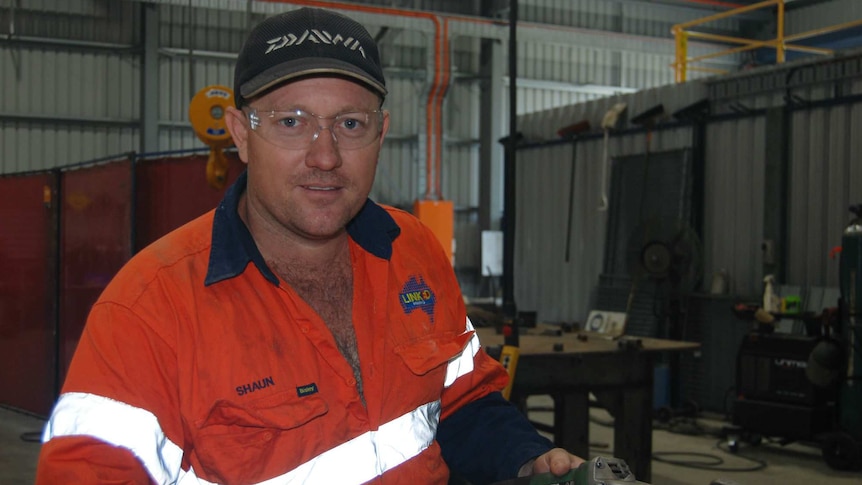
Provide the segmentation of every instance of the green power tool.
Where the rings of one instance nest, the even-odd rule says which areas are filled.
[[[649,485],[644,482],[637,481],[625,461],[615,458],[595,457],[562,476],[557,476],[550,473],[545,473],[498,482],[492,485],[630,485]]]

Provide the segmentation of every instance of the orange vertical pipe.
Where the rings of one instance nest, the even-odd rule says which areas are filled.
[[[435,25],[434,47],[435,51],[434,74],[434,80],[430,89],[426,105],[426,189],[424,199],[431,199],[434,192],[434,175],[436,172],[433,165],[435,161],[433,148],[435,143],[435,105],[440,85],[441,71],[441,49],[440,45],[441,33],[440,19],[433,15],[432,20]]]
[[[450,60],[449,27],[449,20],[444,17],[442,31],[442,42],[441,83],[436,102],[435,111],[436,124],[435,129],[437,137],[436,142],[435,166],[436,172],[434,180],[434,194],[437,200],[443,200],[441,188],[442,182],[442,159],[443,137],[442,114],[442,106],[451,78]]]

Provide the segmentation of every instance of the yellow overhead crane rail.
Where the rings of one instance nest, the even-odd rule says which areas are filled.
[[[737,8],[698,19],[674,25],[671,31],[675,38],[675,61],[672,66],[675,71],[675,79],[677,83],[686,82],[688,70],[723,74],[729,72],[725,70],[691,65],[704,60],[759,48],[770,47],[776,49],[776,61],[780,64],[785,62],[785,55],[788,50],[825,55],[831,55],[835,52],[830,49],[798,45],[789,43],[862,25],[862,19],[847,22],[787,36],[784,33],[785,0],[768,0]],[[776,38],[767,40],[757,40],[705,33],[688,30],[692,27],[771,6],[777,6]],[[694,57],[688,57],[688,42],[690,38],[729,44],[739,44],[738,47]]]

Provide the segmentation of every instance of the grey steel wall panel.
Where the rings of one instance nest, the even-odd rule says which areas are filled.
[[[83,0],[79,2],[46,1],[28,4],[28,8],[17,12],[18,33],[41,34],[40,26],[50,26],[45,34],[75,36],[63,29],[77,22],[84,26],[75,29],[94,33],[87,40],[125,42],[116,46],[121,49],[138,42],[139,8],[159,8],[160,77],[163,88],[159,90],[157,104],[161,129],[169,132],[158,136],[168,144],[160,148],[168,151],[199,146],[195,138],[179,130],[177,125],[185,123],[188,102],[196,89],[209,84],[231,84],[233,55],[241,43],[249,23],[255,23],[266,14],[289,9],[293,6],[257,2],[249,15],[245,1],[193,1],[191,10],[187,1],[164,2],[160,5],[145,7],[137,2],[114,2],[110,4]],[[16,104],[28,99],[49,104],[58,98],[57,113],[45,108],[50,115],[82,119],[92,116],[103,122],[133,123],[140,115],[140,63],[132,52],[110,52],[108,46],[71,52],[66,59],[55,49],[32,47],[33,64],[49,71],[32,75],[45,82],[26,82],[26,92],[4,97],[4,111],[20,116],[40,107]],[[424,132],[424,102],[427,94],[421,71],[428,63],[428,35],[433,27],[432,22],[363,14],[376,20],[371,29],[378,30],[382,19],[403,20],[404,26],[394,28],[383,38],[382,47],[387,65],[399,67],[386,70],[393,86],[387,105],[398,110],[404,123],[398,126],[403,136]],[[551,44],[533,44],[540,61],[520,60],[526,77],[540,80],[543,76],[580,83],[607,84],[622,78],[625,68],[617,66],[619,54],[606,50]],[[468,116],[462,107],[469,94],[459,95],[453,85],[447,100],[447,137],[457,143],[468,143],[476,134],[476,112]],[[522,112],[569,104],[596,96],[550,87],[521,89]],[[457,67],[477,67],[476,38],[453,37]],[[5,79],[21,70],[27,71],[28,60],[19,46],[1,68]],[[609,12],[600,1],[572,6],[587,18],[594,18],[596,9]],[[622,44],[639,47],[637,39],[621,38]],[[565,2],[550,2],[554,9],[569,9]],[[49,80],[63,80],[69,87],[48,84]],[[453,21],[451,27],[454,35],[462,21]],[[403,86],[397,86],[399,76],[406,77]],[[450,122],[449,117],[460,111],[461,116]],[[109,33],[113,30],[124,33],[125,38]],[[403,71],[404,67],[421,70],[413,73]],[[562,68],[576,61],[578,68]],[[535,34],[539,31],[536,23],[529,30]],[[100,38],[95,32],[109,32]],[[81,93],[65,95],[79,88]],[[589,35],[602,35],[597,29]],[[549,5],[538,1],[537,7]],[[60,36],[55,42],[66,42]],[[31,16],[34,11],[43,17]],[[658,76],[653,82],[664,81]]]
[[[622,65],[620,69],[620,84],[624,86],[637,86],[640,88],[647,88],[671,84],[674,80],[674,73],[670,66],[674,60],[672,56],[666,55],[654,55],[638,53],[622,53]],[[696,78],[698,74],[692,71],[692,78]]]
[[[159,141],[159,146],[163,147],[164,151],[169,151],[195,149],[204,149],[206,147],[196,136],[190,127],[182,126],[165,125],[160,126],[158,135]]]
[[[162,55],[159,62],[159,70],[160,84],[163,88],[158,92],[159,114],[159,119],[166,122],[187,123],[189,103],[198,90],[210,85],[225,85],[233,89],[233,60],[223,60],[195,58],[190,61],[188,57],[181,55]]]
[[[454,254],[455,266],[465,274],[472,274],[478,277],[481,273],[481,231],[478,221],[478,212],[472,210],[456,211],[455,216],[455,228],[454,235],[456,244]],[[473,295],[477,295],[478,288],[469,288],[470,292],[464,294]],[[468,282],[465,280],[462,285]]]
[[[785,16],[785,28],[788,35],[809,31],[829,26],[841,24],[852,20],[862,18],[862,4],[857,0],[832,0],[828,2],[817,2],[809,6],[791,9]]]
[[[757,109],[784,105],[786,96],[790,95],[795,102],[819,101],[862,93],[862,52],[855,51],[843,56],[827,59],[814,57],[787,63],[705,80],[715,113],[725,113],[747,109]]]
[[[718,112],[783,107],[790,98],[793,111],[790,126],[787,263],[787,284],[803,285],[835,286],[837,282],[837,263],[828,259],[828,250],[840,244],[841,229],[848,219],[847,206],[862,200],[858,182],[862,173],[859,160],[862,153],[858,133],[862,126],[859,103],[809,107],[807,103],[829,101],[842,96],[859,95],[862,55],[852,54],[823,63],[817,58],[709,81],[711,97]],[[759,292],[762,260],[758,237],[762,232],[763,198],[758,193],[751,227],[754,237],[740,246],[739,240],[718,245],[732,252],[747,254],[752,264],[746,287]],[[758,157],[753,159],[756,169],[751,175],[767,177],[772,174],[762,174],[762,156],[759,139],[755,138]],[[762,179],[737,181],[743,186],[750,185],[752,192],[762,190]],[[729,183],[725,188],[727,200],[736,200]],[[762,126],[754,126],[756,137],[763,137]],[[732,146],[729,139],[717,138],[726,147]],[[736,212],[746,218],[751,212],[743,210]],[[720,219],[712,222],[718,227]]]
[[[518,127],[530,138],[549,140],[557,137],[556,132],[561,127],[574,122],[584,120],[588,121],[593,129],[600,129],[603,117],[615,103],[624,102],[627,106],[619,127],[624,128],[629,127],[627,120],[660,104],[664,107],[665,115],[663,121],[667,121],[675,111],[707,98],[707,88],[699,83],[689,83],[682,85],[666,85],[629,94],[601,98],[573,105],[561,106],[541,112],[532,113],[519,117]]]
[[[379,202],[407,209],[411,208],[413,201],[422,196],[425,187],[419,184],[419,180],[424,177],[425,166],[420,166],[415,142],[387,141],[384,145],[378,165],[375,184],[370,197]]]
[[[391,71],[385,69],[384,74],[389,76],[387,80],[387,86],[389,93],[383,107],[389,110],[391,119],[390,135],[405,136],[415,137],[419,133],[420,127],[424,127],[425,119],[425,113],[424,108],[427,101],[427,95],[422,85],[414,80],[399,78],[394,75],[390,75]]]
[[[515,298],[521,310],[537,312],[537,318],[544,321],[571,321],[585,318],[591,291],[597,281],[603,255],[606,212],[598,211],[600,169],[600,150],[595,143],[584,143],[575,145],[574,192],[570,191],[572,163],[572,145],[564,144],[518,151],[517,178],[517,201],[515,255]],[[567,230],[571,216],[572,227],[568,262],[566,258]],[[573,212],[568,214],[569,197],[574,197]]]
[[[187,123],[188,102],[197,90],[209,84],[232,84],[233,59],[249,27],[266,15],[291,9],[296,5],[268,2],[249,3],[244,0],[163,0],[148,2],[107,2],[100,0],[33,0],[18,16],[18,34],[49,38],[45,43],[11,43],[0,46],[0,79],[4,93],[14,92],[0,99],[0,114],[3,140],[1,170],[11,172],[56,166],[61,155],[80,161],[138,149],[141,111],[141,58],[130,48],[140,44],[141,9],[158,9],[159,29],[158,94],[146,101],[157,106],[159,149],[176,150],[202,147]],[[535,118],[518,126],[543,132],[544,138],[554,138],[560,126],[586,118],[596,130],[605,111],[617,100],[626,99],[632,115],[662,101],[669,112],[699,98],[704,93],[696,88],[657,88],[672,81],[673,40],[668,35],[669,25],[698,16],[704,11],[644,2],[539,0],[522,2],[519,53],[518,113],[557,109],[552,116]],[[388,28],[380,42],[390,93],[385,106],[393,111],[393,127],[381,153],[377,185],[371,195],[382,202],[407,208],[426,191],[426,107],[432,65],[430,44],[435,24],[427,19],[353,12],[375,35]],[[452,52],[452,79],[443,108],[442,195],[456,203],[457,262],[466,266],[479,266],[479,228],[474,212],[478,203],[478,139],[480,116],[477,95],[483,84],[474,75],[479,71],[478,38],[490,38],[506,42],[507,26],[467,17],[448,18]],[[584,173],[578,175],[578,184],[596,183],[602,152],[601,140],[588,140],[578,148],[578,157],[586,160]],[[644,148],[643,132],[611,138],[610,149],[613,156],[641,153]],[[657,150],[682,146],[691,134],[683,128],[656,133],[652,147]],[[452,1],[433,7],[472,16],[477,3]],[[626,97],[600,98],[607,88],[656,88]],[[588,288],[595,281],[560,279],[561,288]],[[692,42],[691,55],[714,51],[716,47]],[[581,312],[586,303],[578,298],[569,302],[569,313]],[[586,212],[577,222],[592,238]],[[582,206],[594,210],[598,196],[594,193]],[[584,254],[592,254],[594,241],[584,241]],[[431,8],[432,1],[412,2],[416,8]],[[718,23],[718,29],[732,29],[742,24]],[[716,64],[735,68],[735,58]],[[505,117],[508,95],[500,101]],[[99,45],[78,46],[84,41]]]
[[[140,106],[138,97],[140,73],[132,55],[122,50],[116,53],[103,50],[81,49],[74,46],[58,46],[49,50],[28,43],[0,47],[0,86],[5,95],[0,98],[3,145],[0,168],[4,173],[37,170],[98,158],[107,154],[128,152],[136,149],[138,141],[136,126]]]
[[[622,32],[632,34],[658,36],[666,35],[673,24],[706,16],[708,12],[701,10],[678,5],[674,6],[653,2],[622,0],[624,1],[592,0],[521,0],[519,7],[519,18],[524,21],[570,26],[591,29]],[[738,29],[738,20],[731,18],[711,23],[710,28]]]
[[[859,182],[862,178],[862,146],[858,134],[862,128],[862,105],[857,103],[852,105],[797,111],[792,116],[790,161],[789,228],[788,283],[802,285],[836,286],[838,275],[837,260],[829,260],[829,250],[841,244],[841,233],[851,217],[846,207],[862,201],[862,189]]]
[[[527,113],[541,111],[563,106],[567,106],[598,98],[601,95],[586,93],[582,93],[550,88],[545,89],[539,88],[518,88],[518,105],[517,109],[518,113]]]
[[[519,118],[519,127],[537,138],[554,139],[558,128],[580,120],[588,120],[592,128],[592,136],[577,143],[575,181],[575,197],[569,263],[565,262],[566,229],[568,224],[569,185],[572,155],[571,144],[559,144],[518,150],[517,175],[517,204],[515,254],[515,299],[520,309],[537,311],[539,319],[550,321],[583,321],[590,309],[592,293],[602,269],[606,231],[606,213],[598,211],[601,189],[601,163],[603,159],[603,139],[598,137],[603,116],[616,102],[625,102],[628,106],[619,129],[632,128],[627,120],[659,104],[664,106],[666,115],[659,121],[666,126],[654,132],[650,147],[653,152],[691,147],[692,132],[689,126],[670,127],[672,113],[704,98],[707,92],[706,87],[695,82],[683,85],[664,86],[609,98],[603,98],[525,115]],[[643,154],[646,150],[646,134],[642,130],[625,133],[613,132],[608,144],[608,156],[615,157]]]
[[[837,280],[837,261],[828,259],[829,250],[840,244],[841,231],[849,218],[846,206],[862,201],[862,190],[858,181],[862,179],[862,139],[855,135],[862,130],[862,103],[810,106],[805,102],[827,100],[839,93],[851,93],[857,86],[857,81],[842,81],[847,88],[836,90],[834,86],[804,86],[790,90],[796,100],[791,117],[789,192],[788,197],[787,284],[834,287]],[[766,211],[763,189],[768,178],[777,175],[764,172],[767,151],[775,149],[766,138],[766,122],[763,114],[707,123],[706,142],[703,245],[705,282],[720,270],[728,273],[731,292],[738,295],[758,295],[762,290],[763,266],[762,244]],[[587,292],[575,297],[554,292],[564,286],[568,276],[564,271],[542,261],[540,254],[552,254],[559,249],[559,220],[548,214],[546,207],[565,211],[566,201],[548,194],[561,192],[560,181],[567,174],[558,168],[552,177],[547,170],[519,171],[519,204],[516,250],[516,298],[520,306],[548,313],[543,318],[582,319]],[[616,98],[628,103],[628,118],[660,102],[668,114],[702,98],[707,87],[690,84],[653,89]],[[612,100],[602,99],[522,116],[521,120],[547,135],[563,119],[589,119],[594,127]],[[657,151],[690,146],[691,130],[681,127],[673,130],[661,129],[654,134],[652,149]],[[642,132],[613,136],[610,151],[614,156],[644,153],[644,136]],[[755,105],[759,108],[783,106],[783,93],[719,98],[728,105],[742,99],[745,105]],[[560,145],[518,151],[533,161],[561,160]],[[520,195],[534,193],[538,187],[548,187],[534,200]],[[594,140],[579,142],[585,152]],[[540,234],[550,240],[534,240],[532,234]],[[586,286],[595,275],[582,275],[587,277]],[[541,280],[542,290],[533,289]],[[598,252],[587,257],[601,257]]]
[[[211,8],[195,8],[189,9],[188,6],[166,5],[158,11],[161,17],[160,26],[159,45],[170,48],[181,48],[194,51],[227,52],[238,52],[250,27],[258,22],[264,17],[260,14],[247,14]]]
[[[88,120],[127,122],[134,119],[139,110],[138,100],[130,95],[139,92],[139,69],[129,54],[110,54],[73,50],[46,50],[20,46],[11,48],[4,46],[0,48],[0,80],[4,95],[0,99],[0,113],[27,116],[39,115],[61,118],[78,118]]]
[[[463,82],[455,82],[449,88],[444,105],[443,120],[444,130],[451,142],[461,144],[478,144],[480,91],[480,83],[475,80]]]
[[[60,166],[87,161],[102,157],[106,153],[118,154],[129,152],[131,147],[137,146],[137,133],[135,129],[121,127],[72,125],[61,123],[0,122],[0,170],[4,173],[15,173],[49,169]]]
[[[9,16],[6,11],[0,10],[3,28],[0,32],[11,33],[13,28],[15,36],[25,39],[67,39],[77,41],[94,42],[129,45],[135,43],[138,33],[137,4],[125,1],[83,0],[9,0],[0,3],[0,7],[10,8],[17,3],[14,16]]]
[[[762,286],[762,253],[760,249],[763,238],[764,197],[763,193],[766,143],[765,138],[765,117],[710,123],[707,130],[704,199],[704,227],[703,232],[704,278],[708,283],[718,271],[727,271],[730,292],[743,295],[760,294]]]
[[[520,310],[537,311],[540,321],[583,321],[591,308],[591,296],[602,270],[605,246],[607,212],[599,210],[603,153],[603,139],[592,136],[576,143],[574,192],[569,190],[573,160],[572,144],[564,143],[517,150],[517,199],[515,258],[515,299]],[[654,152],[690,147],[691,130],[688,126],[655,131],[651,147]],[[612,158],[645,153],[646,148],[645,133],[638,132],[624,135],[615,135],[609,139],[608,155]],[[569,252],[569,262],[565,260],[567,231],[569,224],[569,198],[574,195]]]
[[[579,46],[531,43],[520,43],[518,51],[519,60],[518,64],[519,76],[536,79],[584,84],[613,85],[615,80],[613,71],[614,65],[611,51]]]
[[[444,199],[453,201],[456,207],[465,208],[476,208],[476,194],[478,190],[478,151],[471,146],[450,146],[441,164],[442,173],[441,190]]]
[[[677,6],[660,5],[653,2],[634,1],[623,1],[619,2],[623,16],[623,31],[628,33],[657,36],[669,35],[672,25],[701,18],[718,12],[710,12],[693,8],[681,8]],[[741,20],[737,17],[731,17],[704,24],[706,28],[713,30],[736,31],[740,30]]]

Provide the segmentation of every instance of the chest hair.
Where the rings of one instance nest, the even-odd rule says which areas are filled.
[[[355,332],[352,319],[353,277],[349,256],[341,261],[322,268],[304,268],[298,265],[290,265],[268,262],[276,271],[323,320],[332,334],[340,352],[352,368],[357,384],[357,390],[364,401],[358,351]]]

